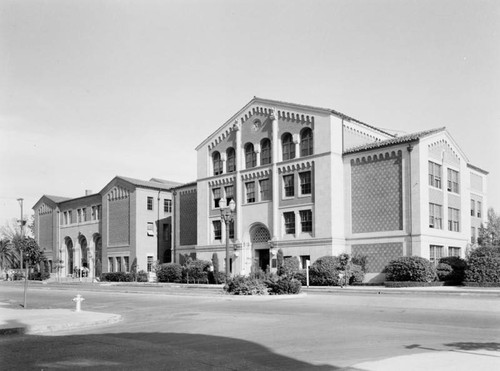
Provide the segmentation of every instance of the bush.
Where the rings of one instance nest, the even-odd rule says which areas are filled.
[[[435,267],[426,259],[416,256],[404,256],[391,261],[385,268],[386,278],[387,281],[402,281],[425,282],[431,282],[436,280],[437,276]]]
[[[157,268],[156,273],[158,282],[180,282],[182,278],[182,265],[175,263],[165,263],[167,264],[162,264]]]
[[[218,284],[225,283],[226,280],[225,273],[216,271],[215,270],[210,272],[208,272],[208,279],[209,283],[214,284]]]
[[[459,257],[444,257],[439,260],[439,263],[447,264],[452,268],[452,272],[450,274],[445,280],[450,281],[456,284],[462,283],[465,277],[465,270],[467,266],[467,262],[463,259]]]
[[[363,272],[366,272],[367,256],[359,253],[357,253],[353,255],[351,259],[352,264],[360,266]]]
[[[269,288],[269,293],[272,295],[295,294],[300,293],[301,289],[301,282],[298,280],[286,275],[280,276],[273,275],[264,281],[265,285]]]
[[[139,282],[148,282],[148,273],[146,271],[142,270],[138,272],[136,276],[136,281]]]
[[[208,274],[209,268],[211,264],[209,261],[201,260],[193,260],[183,267],[182,277],[185,282],[189,283],[191,280],[197,283],[203,282],[204,283],[208,283]]]
[[[289,257],[284,259],[283,264],[283,274],[292,277],[299,271],[299,267],[300,265],[299,261],[297,257]]]
[[[467,262],[467,267],[465,271],[465,281],[469,282],[488,283],[495,283],[500,282],[500,247],[480,247],[470,252]]]
[[[300,270],[294,274],[294,278],[301,282],[302,287],[303,286],[306,286],[307,284],[306,270]]]
[[[405,281],[386,281],[385,283],[384,281],[384,286],[390,288],[395,288],[414,287],[429,287],[444,286],[444,282],[440,281],[427,282]]]
[[[363,269],[360,265],[352,264],[351,263],[348,270],[349,280],[349,284],[351,285],[355,283],[361,283],[363,282],[365,273]]]
[[[451,281],[450,277],[451,278],[453,274],[453,269],[449,264],[445,263],[439,263],[436,268],[436,270],[439,281]]]
[[[113,282],[131,282],[133,278],[131,274],[130,273],[120,272],[111,272],[107,273],[102,273],[100,277],[101,282],[102,281]]]
[[[35,280],[40,281],[45,280],[50,278],[50,273],[45,271],[43,272],[35,272],[29,273],[28,278],[30,280]]]
[[[311,265],[310,270],[310,284],[314,285],[325,286],[331,286],[339,284],[339,258],[332,256],[324,256],[319,258]]]
[[[262,280],[256,279],[251,277],[239,276],[231,277],[223,288],[227,293],[235,295],[268,295],[269,290]]]

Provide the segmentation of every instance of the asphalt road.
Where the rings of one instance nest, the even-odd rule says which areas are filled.
[[[166,289],[129,290],[108,288],[91,291],[79,291],[85,298],[82,309],[92,311],[122,314],[124,321],[116,325],[54,336],[33,336],[25,335],[0,337],[0,363],[2,370],[47,369],[72,369],[86,367],[98,369],[236,370],[303,370],[322,369],[326,370],[347,369],[359,363],[424,352],[491,350],[500,351],[500,300],[496,297],[437,295],[313,294],[297,297],[235,297],[192,291],[187,295],[174,295]],[[73,308],[74,304],[71,300],[77,292],[72,290],[38,286],[30,288],[28,299],[30,308]],[[0,301],[15,306],[22,302],[22,286],[0,286]]]

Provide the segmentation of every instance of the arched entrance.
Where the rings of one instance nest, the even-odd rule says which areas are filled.
[[[82,277],[86,277],[88,275],[88,271],[82,268],[87,268],[88,270],[89,264],[88,258],[89,252],[87,240],[85,236],[80,234],[78,238],[80,247],[80,253],[79,260],[77,264],[79,268],[79,272],[76,272],[80,275],[82,275]]]
[[[65,239],[66,251],[65,253],[66,257],[66,274],[69,275],[73,274],[74,261],[73,250],[73,243],[70,237],[66,237]]]
[[[102,240],[100,235],[98,234],[94,234],[93,239],[95,248],[94,261],[94,276],[99,278],[102,272]]]
[[[271,238],[269,230],[263,224],[259,224],[252,227],[250,231],[250,236],[254,258],[254,268],[259,268],[266,271],[270,269],[270,249],[269,242]]]

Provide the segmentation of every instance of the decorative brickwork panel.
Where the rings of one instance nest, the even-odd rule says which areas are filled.
[[[365,157],[351,161],[351,187],[352,209],[352,233],[358,233],[401,230],[403,226],[402,197],[402,171],[401,150],[396,154],[395,152]]]
[[[39,224],[38,228],[39,232],[39,239],[38,243],[40,247],[44,248],[48,251],[52,251],[53,247],[53,217],[52,213],[39,214]]]
[[[390,261],[402,256],[403,256],[403,243],[380,243],[378,244],[372,244],[352,245],[352,256],[357,255],[363,255],[367,257],[366,269],[366,273],[380,273]]]
[[[180,226],[179,224],[180,232],[180,245],[197,245],[197,195],[196,191],[181,193],[179,203],[180,201]]]
[[[110,245],[128,245],[130,241],[129,231],[130,229],[130,197],[108,200],[109,234],[108,240]]]

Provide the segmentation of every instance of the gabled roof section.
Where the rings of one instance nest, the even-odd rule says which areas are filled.
[[[57,196],[49,195],[44,195],[34,204],[35,205],[31,208],[34,209],[40,204],[45,202],[47,204],[54,208],[55,208],[59,205],[58,204],[65,201],[70,200],[70,198],[66,197]]]
[[[318,107],[306,105],[298,104],[275,100],[274,100],[255,97],[228,120],[196,147],[197,151],[204,145],[210,142],[215,137],[227,130],[234,125],[235,121],[247,112],[253,104],[262,104],[281,107],[287,109],[304,111],[312,113],[318,113],[337,116],[344,120],[355,122],[390,137],[394,137],[394,135],[355,119],[342,113],[332,109]]]
[[[343,152],[343,154],[349,154],[363,151],[391,146],[406,143],[417,141],[423,138],[446,130],[445,126],[440,128],[434,129],[419,132],[402,136],[396,137],[389,139],[381,141],[370,143],[356,147],[351,148]]]
[[[64,202],[65,201],[72,199],[68,197],[55,196],[49,195],[45,195],[42,197],[45,197],[51,200],[56,203]]]
[[[169,186],[171,188],[177,187],[183,185],[183,183],[166,180],[158,178],[152,178],[151,177],[150,182],[162,183],[161,184]]]
[[[121,176],[117,176],[109,183],[108,183],[101,193],[112,183],[116,180],[121,180],[136,187],[154,189],[169,190],[176,185],[180,185],[182,183],[177,183],[171,182],[165,183],[157,181],[146,181],[138,179]]]
[[[476,166],[469,163],[467,163],[467,167],[485,175],[488,175],[489,173],[489,172]]]

